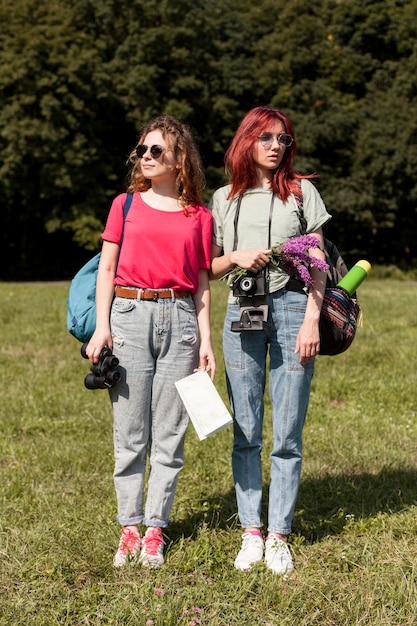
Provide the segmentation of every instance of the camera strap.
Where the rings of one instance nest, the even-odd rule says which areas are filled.
[[[234,220],[234,237],[233,250],[237,250],[238,240],[238,223],[240,212],[243,195],[244,194],[240,194],[238,198]],[[271,247],[271,237],[272,219],[274,203],[275,196],[272,192],[269,214],[268,229],[268,249],[272,248]],[[269,277],[269,263],[265,268],[267,281]]]

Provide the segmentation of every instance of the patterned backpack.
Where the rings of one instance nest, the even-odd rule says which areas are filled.
[[[329,266],[326,287],[319,321],[320,341],[320,355],[337,355],[347,350],[355,338],[358,320],[361,313],[361,309],[355,294],[349,295],[344,289],[337,287],[339,281],[348,272],[348,268],[334,243],[324,237],[324,245],[325,259]],[[306,222],[303,210],[303,198],[300,185],[300,195],[293,193],[299,212],[299,217],[303,233],[306,233]]]

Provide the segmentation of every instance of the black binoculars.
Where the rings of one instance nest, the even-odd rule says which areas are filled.
[[[100,353],[98,363],[92,364],[90,368],[91,372],[85,377],[84,382],[86,388],[91,390],[98,389],[106,389],[110,388],[119,381],[121,376],[120,372],[116,369],[119,364],[118,358],[114,356],[109,348],[104,347]],[[86,352],[86,348],[89,343],[84,343],[81,348],[81,354],[83,358],[88,359]]]

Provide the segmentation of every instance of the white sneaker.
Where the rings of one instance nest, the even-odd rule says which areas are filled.
[[[265,547],[265,561],[267,568],[276,574],[287,576],[294,571],[294,567],[293,562],[289,548],[286,542],[277,537],[271,536],[266,538]]]
[[[242,535],[242,545],[234,563],[234,567],[239,570],[246,571],[250,571],[252,565],[262,560],[264,548],[264,543],[262,537],[259,535],[255,535],[249,532],[247,532]]]
[[[122,533],[118,549],[114,557],[113,563],[115,567],[121,567],[133,560],[140,550],[141,544],[140,534],[124,526]]]
[[[142,567],[159,568],[164,564],[163,547],[165,544],[162,533],[162,529],[158,527],[148,527],[145,535],[142,540],[142,547],[139,559]]]

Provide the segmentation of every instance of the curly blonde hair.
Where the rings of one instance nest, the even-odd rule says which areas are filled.
[[[140,161],[136,153],[137,146],[142,144],[147,134],[156,130],[160,130],[163,137],[167,141],[177,160],[179,166],[176,181],[180,203],[183,208],[202,204],[202,194],[205,184],[205,180],[200,155],[193,138],[191,132],[187,126],[172,116],[168,115],[162,115],[153,119],[143,128],[139,139],[128,158],[128,163],[133,164],[128,178],[128,193],[147,191],[151,186],[151,181],[144,176],[141,170]]]

